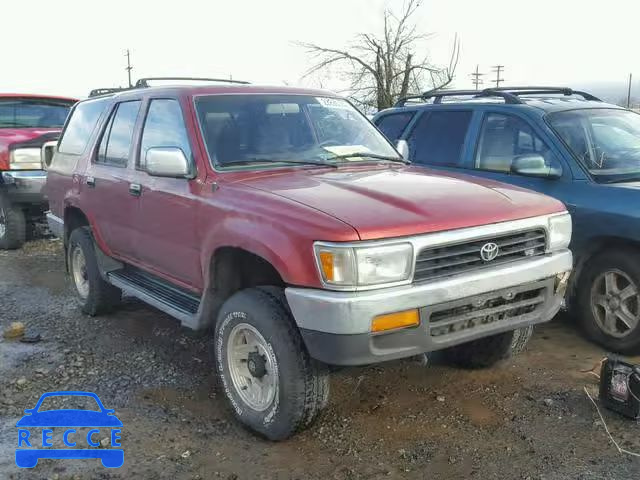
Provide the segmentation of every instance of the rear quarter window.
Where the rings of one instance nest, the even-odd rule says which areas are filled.
[[[376,125],[378,128],[387,138],[389,140],[395,144],[398,140],[414,116],[415,112],[403,112],[399,113],[387,114],[376,120]]]
[[[88,143],[101,115],[104,111],[107,104],[110,98],[101,98],[103,99],[92,100],[79,103],[72,111],[68,122],[64,130],[58,147],[58,151],[63,154],[72,155],[81,155],[87,147]]]

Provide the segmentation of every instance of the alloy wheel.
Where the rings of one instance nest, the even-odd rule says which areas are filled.
[[[89,294],[89,282],[85,255],[80,246],[76,245],[71,254],[71,268],[73,281],[77,291],[81,298],[86,299]]]
[[[236,392],[245,403],[255,411],[264,411],[271,405],[276,395],[278,387],[278,377],[277,364],[273,352],[264,338],[256,328],[246,323],[241,323],[234,326],[229,335],[227,346],[227,360],[231,379]]]
[[[596,278],[591,288],[591,308],[598,327],[606,334],[618,338],[625,337],[634,331],[638,325],[640,318],[640,293],[636,284],[626,273],[617,269],[605,271]]]

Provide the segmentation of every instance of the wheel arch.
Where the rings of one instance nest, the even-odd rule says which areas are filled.
[[[574,252],[575,257],[574,266],[567,297],[567,304],[571,307],[576,299],[581,276],[584,273],[585,267],[593,258],[611,249],[634,249],[640,255],[640,241],[628,238],[615,236],[600,236],[591,238],[586,248],[581,249],[578,253]]]

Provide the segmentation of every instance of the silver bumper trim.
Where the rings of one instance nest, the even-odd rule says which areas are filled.
[[[10,194],[27,195],[41,195],[47,177],[46,172],[41,170],[31,171],[24,171],[16,170],[14,171],[5,171],[1,173],[3,184],[10,187]]]
[[[359,292],[343,292],[289,287],[285,291],[290,308],[299,327],[303,329],[335,334],[360,334],[370,332],[371,321],[375,316],[414,308],[421,308],[508,288],[549,278],[561,273],[570,271],[572,267],[572,254],[568,249],[551,254],[502,265],[493,268],[436,280],[426,283]]]

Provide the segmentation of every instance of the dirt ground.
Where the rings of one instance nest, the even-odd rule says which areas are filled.
[[[282,444],[258,439],[235,424],[218,388],[208,350],[209,337],[183,329],[169,317],[131,298],[116,314],[92,319],[77,311],[66,275],[59,241],[43,240],[30,243],[19,252],[0,252],[0,330],[15,321],[25,322],[27,329],[41,334],[42,342],[29,344],[0,338],[0,479],[26,478],[43,479],[212,479],[358,479],[400,478],[419,479],[640,479],[640,459],[619,453],[609,441],[602,423],[582,387],[596,395],[598,379],[581,371],[592,369],[605,353],[582,338],[567,319],[559,318],[538,329],[525,354],[484,371],[457,370],[432,359],[427,367],[414,359],[365,368],[344,369],[332,375],[332,399],[326,412],[311,429]],[[114,408],[124,425],[121,436],[126,460],[121,469],[105,469],[98,460],[41,460],[33,470],[18,469],[13,460],[18,437],[15,425],[25,408],[32,408],[42,393],[57,390],[83,390],[97,393],[107,408]],[[604,417],[615,439],[626,449],[640,452],[640,425],[603,410]]]

